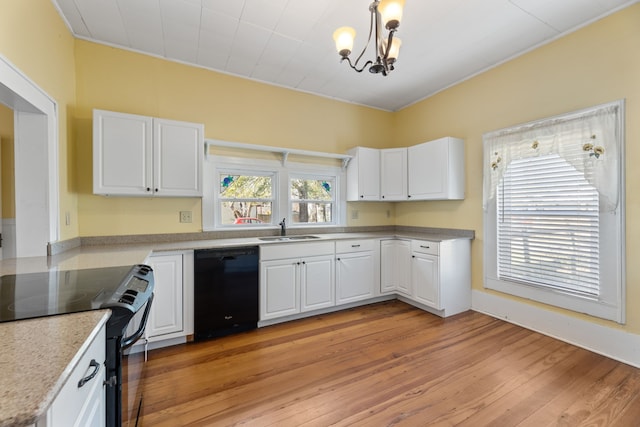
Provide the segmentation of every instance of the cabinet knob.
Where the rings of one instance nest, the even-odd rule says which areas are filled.
[[[304,265],[307,263],[304,261],[302,261],[302,264]]]
[[[158,192],[158,188],[154,188],[156,189],[153,191]]]
[[[151,190],[148,186],[146,189],[147,192],[151,191]]]
[[[416,258],[416,256],[414,255],[412,255],[412,258]]]
[[[335,259],[338,261],[339,261],[342,259],[340,258]]]
[[[386,196],[382,195],[382,199],[386,198],[384,197]]]
[[[360,198],[364,198],[364,195],[360,195]]]
[[[410,198],[413,196],[409,195],[406,197]]]

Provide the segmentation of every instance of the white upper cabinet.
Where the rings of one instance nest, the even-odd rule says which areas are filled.
[[[386,201],[407,200],[407,148],[396,148],[394,149],[384,149],[380,151],[380,192],[381,200]]]
[[[368,201],[380,199],[380,150],[366,147],[356,147],[347,152],[353,157],[349,163],[347,170],[347,201]]]
[[[94,194],[107,195],[134,196],[202,197],[202,166],[204,155],[204,126],[200,124],[190,123],[94,109],[93,134],[93,184]]]
[[[433,200],[464,199],[465,178],[464,161],[464,142],[460,139],[449,137],[445,137],[440,139],[417,145],[408,148],[408,200]]]

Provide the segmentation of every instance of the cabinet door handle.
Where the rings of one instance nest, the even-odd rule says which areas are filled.
[[[90,362],[89,366],[94,368],[92,369],[95,369],[87,376],[79,380],[78,384],[78,388],[82,387],[88,382],[94,378],[98,372],[100,368],[100,364],[94,359],[93,358]]]

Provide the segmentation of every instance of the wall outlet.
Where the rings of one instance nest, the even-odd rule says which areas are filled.
[[[71,221],[70,212],[65,212],[65,225],[69,226],[71,223]]]
[[[351,219],[353,220],[357,220],[359,217],[359,211],[355,209],[351,211]]]
[[[191,223],[192,221],[192,212],[190,211],[180,211],[180,223]]]

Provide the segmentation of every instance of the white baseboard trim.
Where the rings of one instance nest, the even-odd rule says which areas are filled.
[[[521,302],[480,291],[472,290],[472,310],[486,314],[577,346],[635,367],[640,368],[640,335],[629,333],[619,329],[603,326]]]

